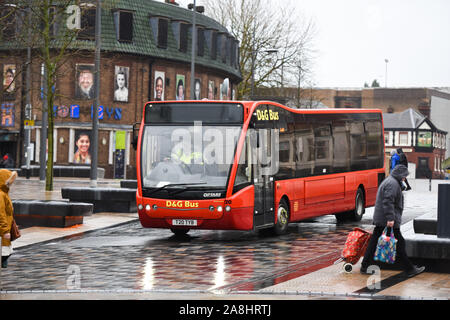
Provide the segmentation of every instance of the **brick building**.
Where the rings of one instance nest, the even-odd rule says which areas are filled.
[[[191,61],[192,11],[172,4],[153,1],[129,0],[102,0],[102,38],[100,76],[99,137],[98,146],[98,166],[105,169],[105,177],[112,178],[117,170],[121,155],[127,178],[135,178],[135,153],[131,145],[133,124],[141,121],[143,107],[146,102],[152,100],[200,99],[204,98],[227,99],[224,88],[228,85],[233,93],[233,88],[241,79],[238,57],[239,44],[222,25],[201,13],[196,13],[198,37],[195,60],[195,79],[198,97],[190,97]],[[54,136],[54,161],[57,166],[78,163],[76,152],[78,136],[83,133],[90,135],[94,102],[92,92],[89,88],[94,70],[95,28],[95,1],[80,1],[82,28],[72,46],[65,63],[61,66],[54,90],[58,94],[54,106],[55,125]],[[23,154],[25,95],[25,73],[26,51],[24,45],[12,46],[18,27],[0,28],[0,65],[4,89],[0,98],[0,155],[8,153],[14,157],[17,167],[23,163]],[[31,80],[32,118],[36,124],[31,131],[32,163],[38,164],[39,160],[43,96],[41,84],[44,78],[42,63],[33,53]],[[13,90],[6,90],[7,70],[14,72]],[[65,24],[61,22],[55,29],[64,28]],[[178,95],[179,86],[184,90],[183,94]],[[9,26],[18,20],[11,19]],[[16,12],[13,16],[17,17],[20,13]]]

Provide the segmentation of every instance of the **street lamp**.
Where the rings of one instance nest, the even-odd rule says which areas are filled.
[[[258,52],[264,52],[270,54],[279,52],[278,51],[278,49],[271,48],[273,49],[257,50],[252,50],[251,53],[251,94],[252,98],[254,96],[255,82],[254,76],[255,68],[255,62],[257,55]]]
[[[204,11],[204,7],[202,6],[196,6],[196,0],[194,0],[193,5],[192,3],[188,4],[188,9],[192,10],[193,14],[192,15],[192,38],[191,59],[191,71],[190,92],[190,99],[192,100],[194,96],[194,92],[195,72],[195,52],[197,40],[196,23],[196,12],[203,13]]]
[[[385,59],[385,87],[387,87],[387,69],[389,60],[387,59]]]
[[[91,187],[97,187],[98,169],[98,108],[100,104],[100,61],[101,39],[101,0],[96,0],[96,6],[95,29],[95,74],[94,78],[95,84],[95,96],[93,109],[92,130],[93,135],[91,144],[93,148],[92,149],[91,159],[90,182]]]

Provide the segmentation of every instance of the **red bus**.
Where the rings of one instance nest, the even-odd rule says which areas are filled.
[[[167,101],[163,102],[150,102],[145,105],[137,143],[137,206],[142,227],[171,229],[175,234],[184,234],[192,229],[251,230],[271,228],[278,234],[286,232],[288,223],[323,215],[334,214],[338,220],[360,220],[367,207],[374,205],[378,186],[385,177],[384,158],[384,133],[381,109],[294,109],[271,101],[246,102],[224,101]]]

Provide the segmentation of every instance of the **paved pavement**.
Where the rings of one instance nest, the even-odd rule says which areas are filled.
[[[9,269],[3,269],[2,277],[3,289],[0,299],[76,299],[201,300],[242,300],[363,299],[450,299],[450,275],[428,272],[407,280],[399,270],[384,270],[370,277],[359,274],[359,265],[355,266],[352,274],[342,272],[342,264],[334,265],[330,263],[338,257],[347,233],[353,226],[337,226],[333,216],[319,218],[319,225],[314,221],[291,225],[288,235],[270,240],[267,247],[255,245],[255,239],[247,235],[240,241],[240,233],[225,233],[214,231],[196,231],[185,241],[175,242],[155,231],[141,228],[136,214],[98,213],[84,219],[84,224],[68,228],[53,228],[33,227],[22,230],[22,237],[15,242],[16,253]],[[433,181],[430,193],[427,180],[410,181],[413,190],[405,194],[406,207],[403,230],[411,229],[414,216],[436,211],[437,206],[437,184],[450,181]],[[37,180],[20,178],[10,192],[13,199],[61,199],[60,188],[64,186],[89,186],[89,179],[72,180],[55,177],[55,192],[45,192],[43,184]],[[91,266],[96,272],[83,272],[83,283],[96,283],[81,289],[67,289],[67,281],[72,270],[52,270],[52,265],[65,259],[83,262],[86,258],[75,249],[80,247],[90,253],[89,257],[101,256],[98,265]],[[120,266],[120,259],[133,260],[142,264],[142,285],[129,286],[132,271]],[[188,267],[198,272],[186,272],[187,257],[201,249],[204,242],[211,244],[209,253]],[[143,262],[138,252],[124,249],[138,241],[148,242],[153,246],[143,249],[152,254]],[[18,282],[13,275],[22,269],[24,277],[32,279],[35,286],[10,285]],[[26,265],[34,263],[24,253],[32,251],[35,259],[42,259],[31,275],[26,275]],[[158,263],[178,266],[172,274],[157,274]],[[374,208],[368,208],[360,226],[369,229]],[[108,278],[108,259],[117,266],[112,279]],[[98,184],[119,187],[119,181],[100,179]],[[99,269],[105,280],[89,282],[90,273],[94,277],[98,276]],[[201,279],[202,274],[215,274],[213,283]],[[233,265],[235,270],[227,270],[226,279],[220,267]],[[195,284],[195,290],[191,285],[181,286],[180,273],[187,284]],[[286,245],[299,242],[297,251],[292,252],[292,247]],[[278,272],[268,277],[266,271],[270,268]],[[215,259],[211,271],[209,259]],[[140,237],[130,236],[141,232]],[[158,282],[161,277],[165,279],[164,283]],[[279,250],[285,245],[287,251]],[[118,243],[117,234],[122,242]],[[308,231],[314,228],[314,234]],[[220,249],[220,255],[214,254]],[[252,278],[245,278],[250,273]],[[167,281],[172,277],[174,282]]]

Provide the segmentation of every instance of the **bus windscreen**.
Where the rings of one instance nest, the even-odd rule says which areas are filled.
[[[206,124],[242,124],[244,117],[244,109],[242,105],[237,103],[153,103],[155,104],[150,103],[145,106],[145,124],[159,124],[168,123],[172,124],[181,123],[192,123],[196,121],[200,121]]]

